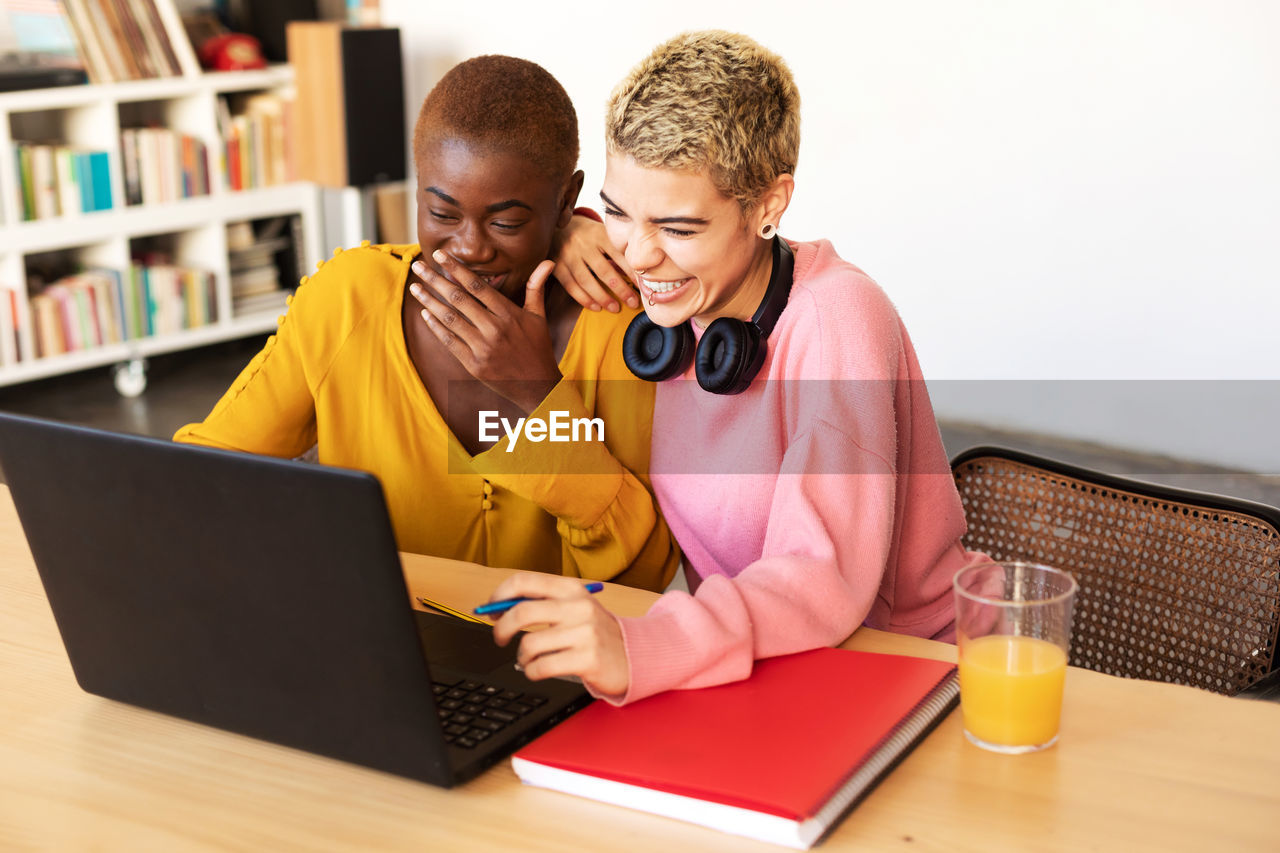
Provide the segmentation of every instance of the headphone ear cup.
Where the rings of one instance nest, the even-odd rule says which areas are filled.
[[[696,377],[701,387],[711,393],[730,395],[741,393],[748,387],[762,363],[765,350],[759,329],[754,324],[731,318],[722,318],[713,321],[707,328],[698,344],[695,359]]]
[[[661,381],[680,375],[686,370],[693,357],[695,342],[693,333],[687,322],[675,327],[663,327],[652,322],[645,313],[639,313],[630,323],[623,338],[623,355],[625,363],[634,375],[641,379],[654,382]]]

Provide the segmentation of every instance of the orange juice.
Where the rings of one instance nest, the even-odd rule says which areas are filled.
[[[1045,745],[1058,734],[1067,656],[1057,645],[1043,640],[1021,636],[991,635],[967,641],[959,657],[959,676],[964,727],[971,736],[990,744],[1016,747]]]

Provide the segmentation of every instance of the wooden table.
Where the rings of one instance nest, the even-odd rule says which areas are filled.
[[[83,694],[75,683],[6,488],[0,487],[0,850],[141,850],[286,849],[761,851],[782,849],[679,822],[521,785],[505,762],[461,788],[448,791]],[[953,713],[844,822],[820,849],[999,850],[1280,850],[1280,705],[1219,697],[1190,688],[1120,679],[1074,668],[1068,673],[1061,744],[1040,754],[999,756],[970,746],[962,737],[959,713]],[[403,562],[410,591],[465,605],[482,600],[503,571],[406,554]],[[862,629],[846,643],[849,648],[954,659],[954,647]],[[599,598],[618,613],[642,613],[655,596],[611,585]]]

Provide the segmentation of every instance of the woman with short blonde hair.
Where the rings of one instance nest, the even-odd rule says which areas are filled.
[[[615,250],[635,272],[645,312],[631,321],[623,347],[628,366],[637,376],[656,382],[651,472],[660,505],[684,552],[691,594],[670,591],[642,618],[617,619],[565,579],[517,575],[496,589],[493,597],[529,596],[495,625],[499,643],[536,623],[552,626],[522,638],[519,659],[531,678],[577,674],[598,695],[621,704],[667,689],[706,686],[747,677],[755,659],[838,644],[861,625],[939,639],[955,635],[951,580],[957,570],[981,556],[963,550],[964,518],[912,343],[888,297],[864,272],[839,257],[829,242],[784,241],[776,232],[794,191],[799,138],[799,95],[783,60],[742,34],[710,31],[682,34],[660,46],[615,89],[608,105],[604,227]]]

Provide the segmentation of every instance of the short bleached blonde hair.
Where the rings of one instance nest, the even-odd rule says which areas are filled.
[[[644,167],[705,172],[719,192],[737,200],[746,213],[780,174],[794,174],[799,148],[800,98],[790,70],[781,58],[745,35],[716,30],[683,33],[659,46],[615,88],[608,102],[606,117],[606,143],[609,154],[628,154]]]

